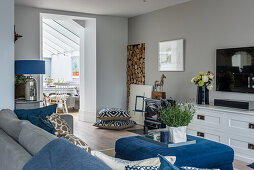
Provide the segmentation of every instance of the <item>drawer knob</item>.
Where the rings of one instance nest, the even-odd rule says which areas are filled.
[[[202,137],[204,137],[206,135],[202,132],[197,132],[197,136]]]
[[[254,144],[248,144],[248,148],[254,150]]]
[[[197,115],[197,119],[201,120],[205,120],[205,116],[203,115]]]
[[[249,123],[249,129],[254,129],[254,124]]]

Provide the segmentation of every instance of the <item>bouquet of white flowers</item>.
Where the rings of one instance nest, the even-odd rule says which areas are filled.
[[[212,82],[213,81],[215,76],[214,73],[213,73],[210,71],[206,72],[208,73],[206,75],[202,70],[197,76],[192,78],[191,82],[200,87],[202,86],[206,86],[208,90],[212,90],[213,87]]]

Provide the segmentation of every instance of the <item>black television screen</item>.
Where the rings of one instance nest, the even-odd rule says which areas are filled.
[[[248,93],[254,93],[254,47],[245,47],[243,48],[218,49],[216,52],[216,90],[219,91],[235,92]]]

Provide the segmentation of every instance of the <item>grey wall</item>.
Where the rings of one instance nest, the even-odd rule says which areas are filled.
[[[97,109],[100,109],[104,107],[117,107],[126,108],[126,78],[125,74],[126,70],[126,47],[128,43],[128,18],[94,15],[70,12],[58,11],[26,7],[22,6],[15,6],[15,23],[18,32],[24,36],[17,44],[15,47],[15,59],[40,59],[40,27],[39,23],[40,17],[40,13],[49,13],[63,15],[86,17],[96,18],[96,51],[97,59],[96,57],[97,68],[96,72],[97,76],[97,92],[96,97]]]
[[[15,47],[15,60],[19,60],[28,59],[26,60],[33,59],[40,59],[40,21],[39,10],[36,8],[30,8],[15,6],[15,24],[17,32],[23,36],[23,37],[16,42]]]
[[[126,67],[127,57],[128,31],[128,21],[126,17],[126,19],[115,17],[101,17],[97,19],[97,107],[101,109],[107,107],[117,107],[121,106],[122,108],[126,107],[127,94],[126,85]]]
[[[0,109],[7,109],[5,108],[13,109],[14,107],[14,37],[13,33],[14,25],[14,0],[0,0],[0,24],[1,22],[0,31],[0,76],[1,80],[0,87]]]
[[[172,7],[135,17],[129,19],[129,44],[146,43],[146,84],[153,84],[155,80],[159,79],[162,73],[158,71],[158,41],[171,40],[182,38],[186,40],[185,72],[166,72],[167,80],[166,78],[164,90],[167,92],[167,97],[171,96],[180,100],[191,99],[195,98],[196,90],[195,86],[190,83],[191,78],[200,71],[206,71],[210,70],[215,72],[215,50],[219,48],[250,46],[254,46],[254,9],[254,0],[193,0],[193,1]],[[254,100],[254,95],[231,93],[213,92],[211,98],[225,98]]]

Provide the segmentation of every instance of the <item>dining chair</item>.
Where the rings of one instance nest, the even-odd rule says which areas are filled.
[[[56,97],[55,99],[59,109],[59,106],[62,106],[63,112],[69,113],[68,112],[68,107],[66,102],[69,96],[68,91],[70,83],[54,83],[55,87],[55,93]]]
[[[49,99],[49,105],[57,104],[56,103],[56,93],[49,93],[48,97]],[[54,90],[55,92],[55,89]]]
[[[47,96],[44,92],[43,94],[43,106],[48,106],[49,104],[50,99],[49,96]]]

